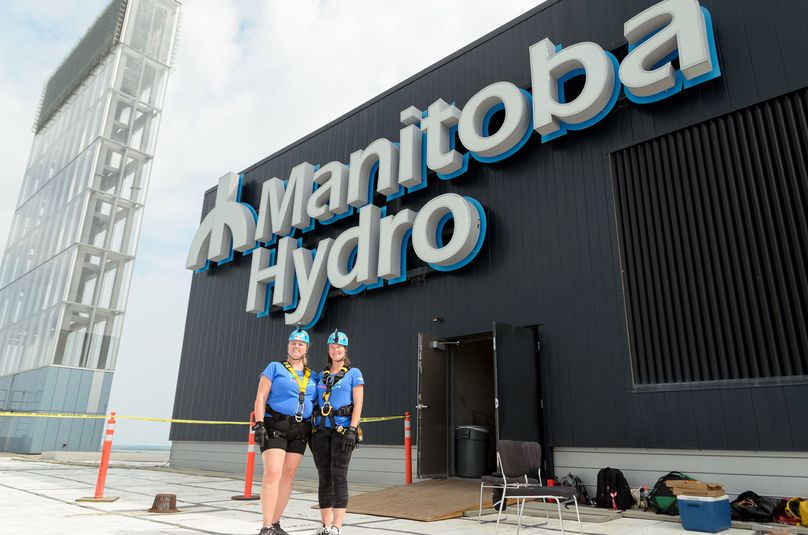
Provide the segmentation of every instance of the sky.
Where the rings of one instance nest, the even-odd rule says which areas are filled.
[[[217,183],[218,177],[230,171],[238,172],[318,128],[532,8],[543,0],[411,0],[394,2],[390,0],[185,0],[178,49],[168,84],[109,405],[120,414],[165,418],[171,417],[192,273],[183,268],[187,251],[199,222],[203,192]],[[4,0],[0,4],[0,182],[0,250],[4,250],[33,138],[32,126],[44,84],[107,4],[107,0]],[[116,444],[167,445],[169,424],[122,420],[116,428]]]

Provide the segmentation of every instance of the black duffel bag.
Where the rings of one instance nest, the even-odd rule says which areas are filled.
[[[778,499],[759,495],[752,491],[745,491],[730,503],[731,514],[733,520],[763,522],[772,522],[775,508],[779,500]]]

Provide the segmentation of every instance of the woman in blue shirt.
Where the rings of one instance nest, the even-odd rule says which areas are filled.
[[[317,386],[318,407],[315,412],[315,420],[310,445],[319,478],[318,498],[322,523],[315,535],[340,535],[348,501],[347,473],[351,455],[358,442],[358,430],[363,404],[363,378],[360,369],[350,367],[351,362],[348,356],[348,338],[345,333],[335,330],[328,339],[328,355],[327,366],[320,376]]]
[[[290,498],[293,481],[311,433],[311,417],[316,395],[317,377],[307,365],[306,356],[310,341],[308,333],[298,327],[289,337],[286,360],[282,362],[271,362],[261,374],[255,404],[255,441],[260,447],[263,464],[263,477],[261,489],[261,502],[264,526],[258,535],[288,535],[280,526],[280,518]]]

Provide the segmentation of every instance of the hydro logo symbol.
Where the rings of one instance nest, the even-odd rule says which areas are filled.
[[[288,180],[273,178],[263,183],[258,212],[240,200],[241,177],[231,172],[219,179],[215,206],[203,220],[193,240],[185,267],[198,272],[230,261],[236,251],[253,255],[246,311],[260,316],[267,316],[272,305],[284,308],[286,324],[314,325],[320,317],[330,286],[351,294],[406,280],[406,254],[410,241],[416,256],[434,269],[444,271],[458,270],[473,260],[482,247],[486,232],[486,214],[478,200],[450,193],[435,197],[416,213],[406,208],[391,216],[372,202],[376,192],[388,201],[426,187],[430,171],[440,180],[451,180],[467,172],[470,158],[482,163],[501,161],[518,151],[536,131],[544,144],[573,130],[582,130],[606,118],[623,90],[627,98],[640,105],[665,99],[680,91],[720,76],[710,13],[695,0],[663,0],[623,24],[629,51],[622,63],[591,41],[563,47],[546,38],[528,48],[532,86],[531,94],[506,81],[491,84],[472,96],[462,109],[439,98],[423,111],[412,106],[402,111],[399,141],[381,138],[350,154],[348,165],[335,160],[320,166],[305,162],[293,167]],[[307,249],[292,235],[351,216],[358,212],[358,224],[334,238],[321,239],[315,249]],[[565,84],[574,77],[584,77],[583,90],[570,102],[564,97]],[[488,131],[492,116],[504,109],[504,122],[494,134]],[[448,244],[443,241],[443,228],[451,218],[454,227]],[[454,150],[457,138],[469,152]],[[679,69],[671,64],[678,57]]]

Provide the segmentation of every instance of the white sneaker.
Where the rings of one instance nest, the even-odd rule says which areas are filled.
[[[328,528],[321,524],[317,529],[315,533],[315,535],[331,535],[332,531]]]
[[[337,527],[332,525],[330,529],[330,535],[341,535],[341,529]]]

